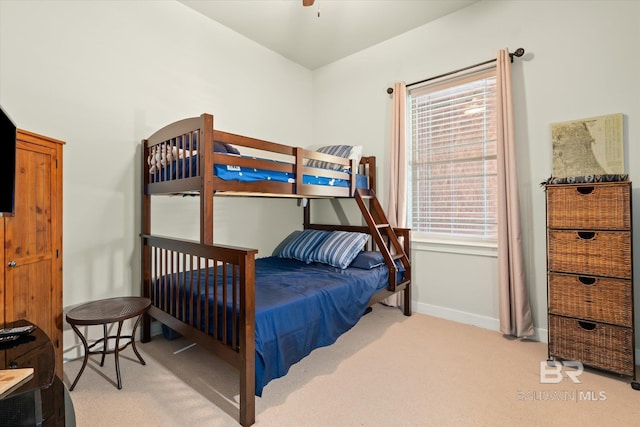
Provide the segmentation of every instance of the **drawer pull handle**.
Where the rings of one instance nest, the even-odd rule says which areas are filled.
[[[586,240],[592,240],[595,236],[596,233],[594,232],[577,232],[578,235],[581,239]]]
[[[576,187],[577,191],[581,194],[585,195],[590,194],[594,191],[594,187],[592,186],[582,186],[580,187]]]
[[[596,326],[596,324],[594,323],[582,321],[578,321],[578,323],[579,327],[585,330],[590,331],[595,330]]]
[[[592,285],[596,282],[596,278],[592,277],[580,276],[578,278],[579,282],[585,285],[589,285],[588,286]]]

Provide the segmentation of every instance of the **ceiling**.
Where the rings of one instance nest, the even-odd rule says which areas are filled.
[[[330,63],[470,5],[479,0],[315,0],[314,6],[304,7],[301,0],[179,0],[180,2],[229,28],[303,66],[312,70]]]

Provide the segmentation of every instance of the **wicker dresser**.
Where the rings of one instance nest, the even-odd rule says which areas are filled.
[[[547,221],[547,242],[549,358],[580,361],[586,365],[633,378],[632,385],[637,386],[635,379],[634,328],[631,210],[631,181],[602,183],[546,185]]]

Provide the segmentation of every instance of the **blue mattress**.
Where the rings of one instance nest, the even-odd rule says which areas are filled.
[[[294,183],[296,174],[276,171],[218,164],[215,164],[213,174],[224,180],[235,180],[241,182],[275,181],[277,182]],[[171,179],[180,179],[190,175],[190,171],[195,169],[199,157],[196,155],[184,160],[173,161],[170,167],[165,167],[161,169],[155,179],[159,182]],[[303,184],[322,185],[340,187],[350,187],[350,182],[346,179],[342,179],[328,178],[321,175],[325,169],[318,168],[318,175],[303,175]],[[366,176],[362,175],[356,175],[356,187],[364,189],[368,187],[368,180]]]
[[[224,180],[236,180],[242,182],[271,181],[295,183],[295,174],[283,172],[234,166],[216,164],[214,167],[214,174]],[[323,185],[341,187],[350,187],[349,180],[324,177],[320,175],[303,175],[303,184]],[[367,181],[367,177],[362,175],[356,175],[356,184],[357,188],[368,188]],[[324,169],[317,168],[319,174],[322,174]]]
[[[386,287],[388,283],[387,267],[383,265],[369,270],[354,268],[340,269],[319,263],[307,264],[297,260],[269,257],[256,259],[255,270],[256,296],[255,323],[256,369],[255,377],[256,385],[255,394],[261,397],[263,389],[271,380],[285,375],[291,366],[310,353],[313,349],[333,344],[338,337],[353,327],[361,317],[374,293]],[[213,283],[213,279],[202,272],[193,276],[200,277],[201,289],[208,283]],[[226,310],[219,309],[218,317],[222,319],[222,312],[230,313],[232,295],[227,296]],[[209,319],[213,319],[213,289],[210,288]],[[219,284],[218,307],[222,307],[222,290]],[[195,292],[187,290],[192,296],[186,304],[195,303]],[[187,272],[184,283],[190,283],[190,276]],[[182,302],[180,297],[177,305],[181,310]],[[204,308],[200,322],[204,325]],[[210,320],[208,334],[213,332]],[[231,336],[230,324],[227,336]]]

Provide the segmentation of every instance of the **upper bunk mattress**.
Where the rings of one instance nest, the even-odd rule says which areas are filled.
[[[295,174],[291,173],[271,170],[236,166],[221,164],[214,164],[214,175],[226,181],[250,182],[271,181],[289,183],[295,183]],[[186,159],[173,160],[168,166],[160,168],[156,173],[152,175],[154,182],[162,182],[185,178],[191,176],[191,170],[195,171],[199,156],[195,155]],[[323,172],[327,169],[317,168],[313,168],[318,170],[318,175],[313,175],[307,174],[303,175],[303,184],[340,187],[350,188],[350,181],[347,179],[340,179],[323,176]],[[369,188],[367,176],[358,174],[356,177],[356,188],[363,189]]]
[[[284,172],[234,166],[216,164],[214,167],[214,174],[224,180],[236,180],[242,182],[271,181],[295,183],[295,174]],[[350,180],[331,178],[320,175],[324,169],[317,168],[319,175],[303,175],[303,184],[321,185],[341,187],[350,187]],[[368,188],[368,181],[366,176],[362,175],[356,175],[356,187],[364,189]]]

